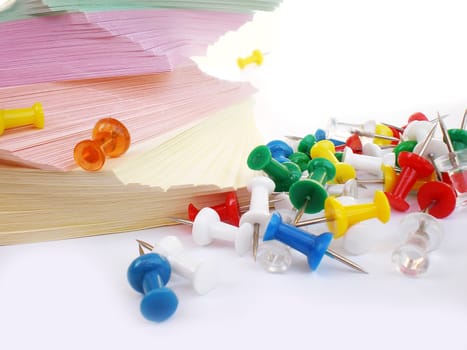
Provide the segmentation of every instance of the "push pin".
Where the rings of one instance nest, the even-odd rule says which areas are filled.
[[[252,242],[253,230],[253,226],[247,223],[240,223],[240,227],[227,224],[221,221],[219,216],[215,210],[208,207],[205,207],[199,211],[194,221],[176,218],[172,218],[175,221],[183,224],[192,225],[192,237],[195,243],[202,246],[209,245],[216,239],[226,241],[234,242],[236,252],[240,255],[242,255],[250,249]]]
[[[203,295],[215,288],[218,282],[218,272],[216,265],[196,260],[186,253],[180,240],[174,236],[167,236],[162,239],[154,246],[146,242],[139,240],[137,240],[140,246],[163,256],[167,258],[174,273],[179,275],[189,280],[197,293]]]
[[[289,162],[291,161],[287,158],[293,153],[293,151],[292,147],[285,142],[281,140],[274,140],[269,142],[265,145],[270,149],[272,157],[280,163]]]
[[[447,173],[452,184],[458,194],[464,196],[463,194],[467,192],[467,149],[463,149],[459,151],[455,151],[446,128],[446,127],[440,117],[439,120],[439,124],[443,133],[443,137],[448,149],[448,153],[446,155],[436,158],[435,162],[440,172],[445,172]]]
[[[324,212],[324,216],[298,222],[295,226],[297,227],[301,227],[323,222],[326,222],[329,230],[334,234],[334,238],[339,238],[344,235],[349,227],[359,222],[373,218],[377,218],[384,223],[388,222],[390,218],[390,206],[384,192],[380,191],[375,191],[373,201],[372,203],[367,203],[343,206],[335,197],[328,197],[325,201]]]
[[[247,65],[254,63],[256,63],[258,66],[262,64],[264,58],[262,53],[260,50],[256,49],[257,50],[253,50],[250,56],[243,58],[238,58],[237,60],[237,64],[240,69],[244,69]]]
[[[159,254],[152,253],[144,254],[140,246],[140,252],[141,256],[134,260],[130,265],[127,272],[127,278],[132,288],[138,292],[144,295],[140,305],[141,312],[145,318],[151,321],[160,322],[164,321],[173,315],[177,308],[178,304],[178,299],[173,291],[165,286],[171,277],[171,268],[167,259]]]
[[[217,205],[211,206],[218,214],[221,220],[221,221],[238,227],[240,219],[240,209],[237,196],[235,191],[231,191],[226,194],[225,202]],[[189,220],[194,221],[197,215],[200,210],[190,203],[188,207],[188,214]]]
[[[317,158],[324,158],[330,161],[335,166],[336,172],[334,182],[340,183],[344,183],[349,180],[356,178],[356,171],[351,165],[339,162],[335,155],[335,147],[333,143],[327,140],[321,140],[316,143],[311,149],[310,154],[312,159]]]
[[[309,175],[307,179],[303,179],[296,182],[290,187],[289,194],[290,200],[294,207],[299,210],[294,222],[298,222],[304,213],[315,213],[321,211],[324,207],[324,202],[328,195],[325,186],[327,182],[333,180],[336,174],[335,166],[328,160],[323,158],[315,158],[309,162],[308,169]]]
[[[394,166],[395,162],[395,158],[393,153],[388,153],[380,157],[374,157],[366,155],[360,154],[355,154],[349,147],[345,147],[343,155],[342,162],[349,164],[356,170],[364,171],[380,177],[382,176],[382,171],[381,169],[383,164],[385,165]]]
[[[375,219],[371,219],[366,221],[358,223],[349,227],[342,240],[342,248],[349,253],[353,255],[360,255],[371,250],[377,241],[379,228],[378,225],[383,225]],[[357,199],[353,197],[344,196],[339,198],[339,202],[344,205],[350,205],[357,204]]]
[[[267,146],[261,145],[252,150],[247,160],[248,167],[253,170],[262,170],[275,182],[275,191],[280,192],[287,192],[292,184],[301,178],[302,173],[298,165],[291,162],[280,163],[273,158],[271,152]]]
[[[91,140],[84,140],[76,144],[73,152],[76,163],[82,168],[89,171],[97,171],[101,169],[104,164],[107,157],[118,157],[126,152],[130,145],[130,135],[127,129],[122,123],[115,119],[111,118],[104,118],[97,122],[93,130]]]
[[[308,164],[311,160],[308,154],[301,152],[298,151],[293,153],[288,157],[290,162],[291,162],[297,165],[303,173],[307,168]]]
[[[0,110],[0,135],[3,134],[5,129],[15,128],[20,126],[33,125],[37,128],[41,129],[44,128],[44,115],[41,103],[35,103],[32,107],[28,108],[24,108],[8,110]]]
[[[428,253],[438,248],[442,240],[444,233],[440,223],[431,215],[424,213],[412,213],[405,216],[401,223],[401,229],[403,234],[402,239],[404,243],[395,250],[392,255],[392,260],[398,270],[406,276],[415,277],[420,275],[426,272],[429,266],[429,260]]]
[[[408,125],[404,131],[403,136],[404,140],[409,141],[417,141],[417,143],[413,150],[413,151],[421,156],[426,158],[429,154],[433,154],[434,158],[447,154],[448,150],[446,144],[442,140],[436,139],[432,137],[430,142],[426,147],[423,153],[419,151],[423,144],[423,141],[429,133],[433,127],[433,123],[429,121],[414,121]]]
[[[268,222],[269,222],[270,214],[268,202],[269,195],[273,192],[275,184],[272,180],[267,177],[261,176],[252,179],[247,186],[248,191],[251,193],[250,202],[250,209],[240,217],[240,224],[248,224],[253,226],[253,257],[256,259],[259,242],[259,237],[263,234]]]
[[[289,246],[307,256],[308,265],[313,271],[317,269],[324,255],[331,257],[362,273],[367,273],[364,269],[355,263],[333,251],[329,247],[333,237],[332,233],[324,233],[317,236],[307,233],[291,225],[282,222],[281,215],[274,211],[264,234],[263,240],[267,241],[275,239]]]
[[[348,197],[357,198],[358,196],[358,187],[359,185],[356,179],[351,179],[349,180],[343,184],[328,184],[326,188],[327,191],[329,196],[340,197]]]
[[[449,129],[448,132],[449,137],[452,143],[452,144],[454,151],[458,151],[467,148],[467,130],[461,129]]]
[[[450,215],[454,210],[456,208],[457,196],[453,188],[449,185],[443,182],[437,181],[429,181],[420,187],[417,193],[417,201],[420,208],[423,212],[427,213],[436,218],[444,218]]]
[[[397,177],[396,173],[393,167],[383,164],[381,166],[382,177],[380,178],[364,179],[357,178],[356,181],[357,183],[362,185],[369,184],[383,184],[383,189],[385,192],[388,191],[392,191],[395,185]]]
[[[434,169],[433,165],[426,159],[416,153],[400,152],[398,156],[399,165],[403,168],[392,191],[385,192],[390,204],[393,209],[400,211],[406,211],[410,206],[406,199],[410,191],[418,179],[429,175],[433,173]],[[419,150],[420,154],[424,152],[430,141],[435,131],[436,125],[433,125],[430,131],[423,142],[422,146]]]

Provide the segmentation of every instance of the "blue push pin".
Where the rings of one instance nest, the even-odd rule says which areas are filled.
[[[337,253],[329,248],[331,242],[334,234],[327,232],[323,233],[317,236],[310,234],[291,225],[282,222],[282,219],[279,213],[275,212],[272,215],[264,234],[263,241],[266,241],[275,239],[293,248],[307,256],[308,264],[312,270],[316,270],[318,267],[324,255],[331,257],[343,263],[352,268],[364,273],[368,273],[365,270],[355,263]]]
[[[315,136],[316,141],[319,141],[327,139],[333,143],[336,147],[337,146],[345,144],[345,142],[338,140],[329,138],[329,140],[327,137],[327,133],[325,130],[318,128],[315,132],[314,136]]]
[[[290,162],[289,156],[294,152],[292,147],[285,142],[281,140],[273,140],[266,144],[266,145],[269,149],[273,158],[279,162],[279,163]]]
[[[151,253],[145,254],[134,260],[130,265],[127,272],[127,277],[132,288],[144,295],[140,305],[141,312],[145,318],[151,321],[160,322],[164,321],[170,317],[176,311],[178,304],[178,300],[174,292],[165,286],[170,278],[171,272],[171,268],[167,259],[159,254]]]

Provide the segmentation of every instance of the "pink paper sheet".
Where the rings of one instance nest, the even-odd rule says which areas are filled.
[[[2,50],[0,57],[0,87],[46,82],[71,80],[165,72],[187,63],[190,56],[203,55],[208,45],[213,43],[225,32],[236,29],[252,18],[252,14],[186,10],[162,10],[146,9],[144,10],[118,11],[87,13],[75,13],[0,23],[0,46]]]
[[[36,129],[32,126],[5,130],[0,137],[0,162],[12,162],[22,165],[44,169],[69,170],[75,167],[72,151],[77,142],[90,138],[92,129],[98,120],[105,117],[113,117],[124,123],[129,130],[133,144],[145,141],[186,124],[201,119],[209,114],[252,95],[255,91],[249,84],[223,81],[202,72],[194,65],[179,68],[172,72],[128,77],[92,79],[85,81],[48,83],[6,88],[0,88],[0,109],[9,109],[29,107],[36,102],[42,102],[45,115],[45,129]]]

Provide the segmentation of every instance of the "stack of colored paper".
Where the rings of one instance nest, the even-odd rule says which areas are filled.
[[[223,192],[237,190],[241,204],[247,199],[246,184],[253,174],[245,165],[249,150],[262,141],[255,125],[252,96],[255,91],[249,84],[224,81],[201,72],[190,57],[201,54],[225,32],[235,30],[250,19],[252,10],[273,8],[278,1],[201,2],[157,1],[135,1],[132,7],[124,1],[106,1],[97,6],[87,1],[34,1],[22,0],[0,17],[0,45],[4,48],[0,61],[0,110],[30,107],[38,101],[42,104],[45,116],[45,128],[39,129],[29,126],[6,129],[0,137],[0,244],[8,244],[121,232],[175,223],[169,217],[185,217],[188,204],[194,202],[204,206],[219,203]],[[86,172],[75,165],[72,148],[80,141],[91,138],[94,125],[99,119],[113,117],[127,126],[131,136],[131,147],[123,156],[107,160],[100,172]],[[50,16],[13,20],[38,13]],[[89,11],[59,13],[76,9]],[[155,7],[171,7],[177,9],[159,9]]]

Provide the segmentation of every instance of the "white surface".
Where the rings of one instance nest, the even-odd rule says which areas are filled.
[[[432,263],[426,275],[418,279],[409,279],[396,272],[389,258],[398,241],[400,214],[394,214],[392,220],[374,233],[379,239],[372,252],[352,258],[369,271],[369,275],[355,273],[325,256],[319,270],[310,273],[304,256],[294,254],[294,262],[287,274],[269,275],[248,256],[239,257],[230,245],[218,241],[207,247],[196,246],[191,239],[189,227],[163,228],[130,233],[45,243],[0,247],[0,348],[5,349],[143,349],[147,348],[168,349],[280,349],[318,348],[329,349],[466,349],[467,343],[465,333],[467,317],[467,217],[465,209],[442,221],[447,237],[432,255]],[[259,89],[257,110],[258,123],[268,140],[287,134],[302,135],[324,125],[328,117],[357,121],[374,118],[401,125],[412,112],[421,111],[433,117],[437,111],[451,114],[447,125],[458,125],[467,101],[465,33],[465,12],[461,1],[426,2],[397,0],[386,3],[370,1],[338,1],[316,2],[286,0],[278,14],[261,16],[238,33],[229,35],[226,40],[237,38],[238,45],[218,43],[225,57],[213,70],[237,79],[251,80]],[[136,238],[152,243],[169,234],[177,235],[193,255],[218,261],[223,271],[221,284],[207,295],[199,297],[184,278],[175,278],[169,283],[179,297],[179,309],[169,321],[159,324],[145,321],[139,311],[140,296],[126,282],[126,269],[138,252]],[[255,48],[270,52],[262,66],[239,72],[234,62],[238,56],[246,56]],[[341,253],[340,242],[336,240],[334,248]],[[216,52],[214,48],[210,54],[216,58]]]

